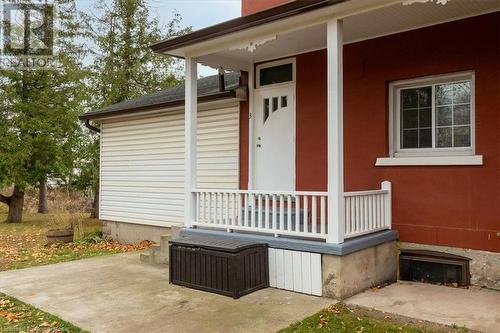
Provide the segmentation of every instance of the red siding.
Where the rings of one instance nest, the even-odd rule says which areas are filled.
[[[500,13],[492,14],[362,42],[345,46],[344,60],[345,156],[345,178],[346,190],[358,190],[376,188],[383,179],[392,181],[394,191],[393,222],[403,241],[500,251],[500,197]],[[395,80],[474,69],[476,76],[476,153],[484,155],[484,166],[418,167],[374,167],[375,158],[387,155],[388,147],[387,133],[388,115],[388,83]]]
[[[393,182],[393,223],[403,241],[479,249],[500,252],[500,12],[347,45],[344,51],[344,124],[345,152],[345,191],[377,189],[383,179]],[[388,152],[388,85],[391,81],[474,69],[476,81],[476,153],[484,156],[484,166],[398,167],[374,167],[376,158],[386,156]],[[323,50],[297,56],[297,129],[296,176],[297,190],[326,190],[326,52]],[[248,133],[245,127],[242,139],[242,155],[247,153]],[[242,170],[242,178],[247,174]]]
[[[326,88],[327,84],[326,61],[326,50],[299,55],[296,58],[296,146],[296,189],[306,191],[327,191],[327,148],[326,144],[327,138],[327,126],[326,122],[327,118],[327,101]]]
[[[290,1],[292,0],[242,0],[241,3],[242,5],[241,10],[241,14],[242,16],[257,12],[265,9],[285,3]]]

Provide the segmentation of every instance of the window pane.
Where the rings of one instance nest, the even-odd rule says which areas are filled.
[[[402,119],[403,129],[416,128],[418,128],[418,109],[407,109],[402,111]]]
[[[428,129],[421,129],[419,133],[419,148],[432,148],[432,129],[430,128]]]
[[[269,116],[269,98],[265,98],[263,102],[264,103],[263,108],[264,112],[264,120],[263,118],[264,123],[265,123]]]
[[[287,107],[287,96],[281,96],[281,106],[282,108]]]
[[[293,65],[290,63],[286,64],[267,68],[260,69],[260,85],[262,86],[272,84],[287,82],[293,80]]]
[[[431,107],[432,101],[432,87],[426,87],[418,89],[419,103],[418,101],[419,105],[418,105],[420,108],[425,107]]]
[[[470,124],[470,107],[469,103],[464,105],[460,105],[454,106],[453,115],[453,124],[456,125],[466,125]]]
[[[437,107],[436,110],[436,122],[437,126],[451,126],[452,124],[452,107],[450,106],[446,106],[444,107]]]
[[[403,130],[402,139],[402,148],[418,148],[418,130]]]
[[[422,148],[441,148],[470,147],[471,143],[472,123],[472,81],[440,83],[427,86],[401,89],[399,98],[400,112],[400,134],[401,149]]]
[[[470,103],[471,97],[470,85],[470,81],[466,81],[468,82],[455,83],[454,86],[454,104],[465,103]]]
[[[419,110],[419,128],[430,127],[432,127],[432,108],[425,108]]]
[[[452,147],[452,127],[445,127],[443,128],[437,128],[436,132],[437,138],[437,147],[443,148],[444,147]]]
[[[436,105],[450,105],[452,104],[453,96],[453,85],[451,84],[444,84],[442,85],[437,85],[436,88]]]
[[[278,97],[273,97],[272,100],[272,110],[273,112],[277,110],[278,108]]]
[[[454,127],[454,147],[469,147],[470,145],[470,126],[462,126],[458,127]]]
[[[412,108],[417,108],[418,106],[418,89],[408,89],[406,90],[402,90],[401,93],[402,107],[403,109]]]
[[[432,86],[426,87],[401,90],[401,144],[401,148],[409,149],[410,148],[426,148],[432,146]]]

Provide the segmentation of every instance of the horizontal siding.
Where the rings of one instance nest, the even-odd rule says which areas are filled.
[[[184,151],[184,115],[182,111],[175,111],[133,119],[107,120],[102,123],[101,146],[101,170],[100,219],[154,225],[167,225],[183,223]],[[198,159],[197,166],[198,188],[238,189],[239,165],[239,135],[238,130],[239,122],[238,107],[226,108],[200,111],[198,115],[198,141],[197,145]]]

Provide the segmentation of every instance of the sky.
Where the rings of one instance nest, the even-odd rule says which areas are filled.
[[[159,18],[161,25],[165,25],[173,16],[173,13],[176,11],[181,14],[183,27],[191,26],[195,30],[196,30],[212,25],[240,16],[241,4],[241,0],[147,0],[150,6],[150,10],[152,15]],[[97,3],[104,0],[76,0],[77,7],[86,12],[95,12],[94,8]],[[199,76],[206,76],[216,74],[215,70],[204,66],[200,66],[199,71]]]

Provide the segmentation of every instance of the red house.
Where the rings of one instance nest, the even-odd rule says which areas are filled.
[[[162,99],[148,97],[85,114],[82,119],[102,122],[101,213],[110,233],[118,237],[125,232],[163,234],[164,228],[183,224],[182,234],[213,234],[266,241],[270,247],[271,285],[312,294],[345,297],[373,285],[397,279],[397,238],[401,241],[399,249],[431,250],[470,258],[472,283],[500,289],[500,0],[471,1],[467,0],[408,1],[396,0],[314,0],[308,1],[242,0],[242,17],[152,45],[154,51],[186,59],[185,95],[175,97],[172,90],[163,92]],[[115,203],[138,197],[122,176],[145,178],[139,186],[154,188],[164,181],[166,185],[150,195],[121,207]],[[183,131],[184,137],[180,145],[153,136],[153,125],[165,121],[167,130]],[[235,73],[226,75],[224,87],[216,78],[197,79],[197,63]],[[142,142],[151,150],[155,144],[165,155],[159,158],[166,170],[130,148]],[[150,224],[141,219],[141,209],[158,209]],[[161,207],[179,205],[174,218],[164,218]],[[180,169],[168,169],[177,162]],[[120,145],[122,153],[112,149]],[[135,170],[131,164],[143,166]]]

